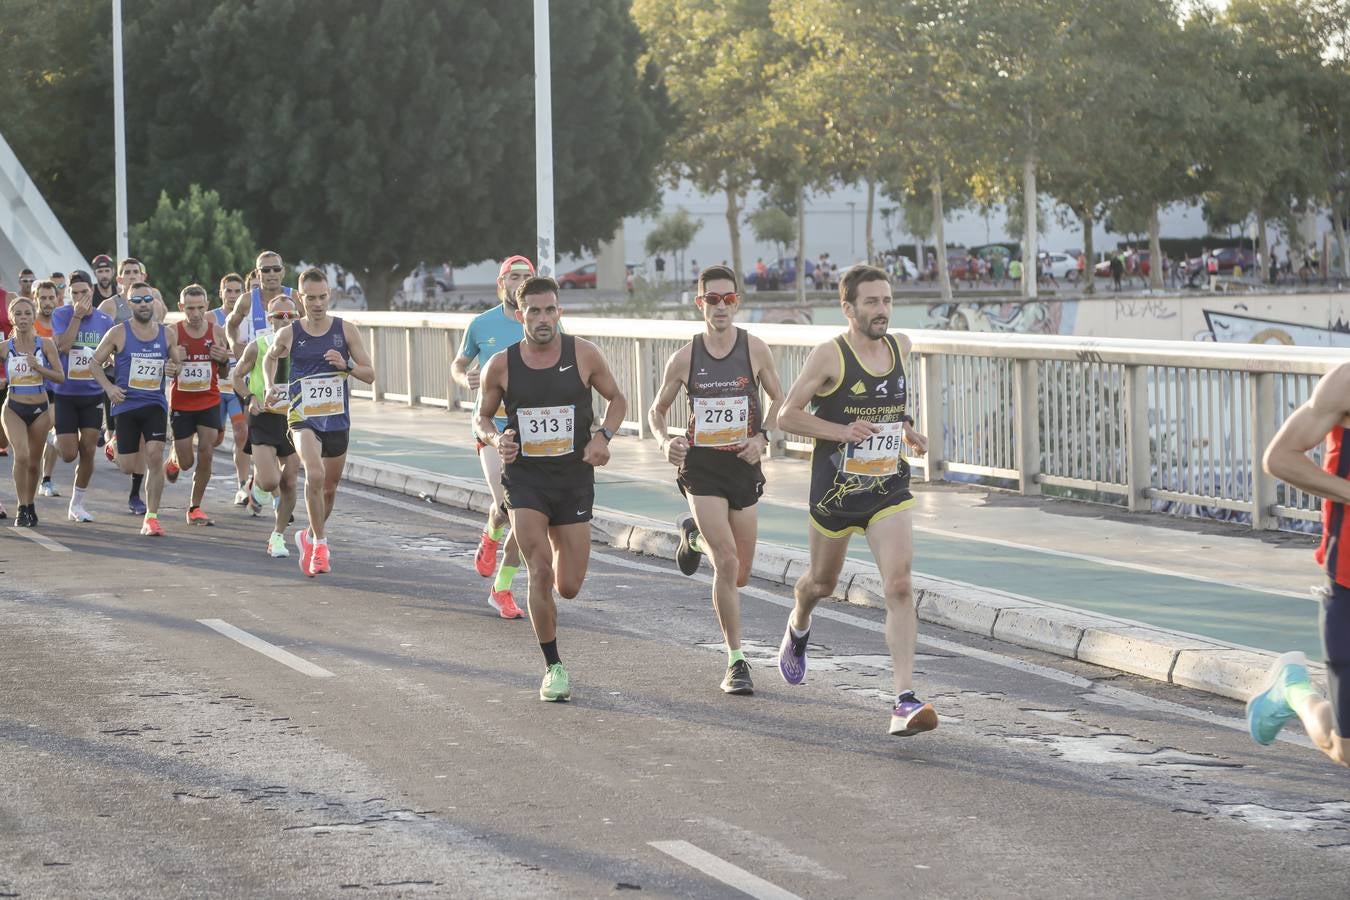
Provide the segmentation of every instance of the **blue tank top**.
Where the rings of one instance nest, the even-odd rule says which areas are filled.
[[[267,333],[272,331],[266,305],[263,301],[262,292],[260,286],[254,286],[251,290],[251,303],[250,314],[240,323],[239,336],[242,345],[247,345],[260,334]],[[295,296],[291,288],[283,286],[280,291],[286,296],[291,297]],[[226,316],[222,315],[221,321],[223,327]]]
[[[125,341],[123,349],[116,354],[116,384],[126,392],[124,400],[112,408],[113,416],[125,411],[152,405],[158,405],[167,408],[167,399],[164,392],[165,380],[164,370],[168,355],[168,344],[164,325],[159,325],[155,336],[149,340],[141,340],[135,334],[130,323],[124,323]]]
[[[342,320],[333,316],[330,327],[323,335],[315,336],[308,333],[299,321],[292,323],[290,399],[289,423],[293,426],[307,427],[317,431],[342,431],[350,428],[347,371],[334,365],[323,357],[328,350],[335,349],[346,359],[348,353]]]
[[[6,344],[6,375],[10,394],[28,396],[46,395],[47,390],[45,377],[27,364],[26,358],[31,355],[17,351],[15,342],[12,338]],[[42,338],[35,336],[36,352],[33,354],[43,368],[51,368],[42,349]]]

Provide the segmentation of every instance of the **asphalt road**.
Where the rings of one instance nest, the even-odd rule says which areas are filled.
[[[0,897],[351,896],[589,896],[924,897],[1344,897],[1350,865],[1350,775],[1294,739],[1261,749],[1246,737],[1239,704],[925,625],[917,686],[943,717],[937,732],[904,740],[888,736],[889,660],[875,611],[834,605],[817,613],[807,684],[785,686],[772,663],[789,602],[783,590],[753,584],[742,602],[757,695],[727,698],[716,689],[726,662],[708,598],[707,570],[686,580],[667,562],[596,548],[583,595],[560,604],[560,649],[573,679],[573,703],[552,705],[536,699],[544,662],[526,621],[501,621],[486,604],[487,582],[472,571],[477,517],[363,489],[343,490],[333,524],[333,573],[313,579],[262,552],[267,526],[228,504],[227,478],[207,495],[217,526],[191,530],[182,520],[187,484],[168,490],[165,539],[142,538],[119,504],[125,479],[100,462],[89,526],[62,522],[66,500],[39,500],[41,544],[3,522],[0,556]]]

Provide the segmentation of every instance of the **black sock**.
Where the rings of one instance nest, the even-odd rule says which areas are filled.
[[[190,513],[197,510],[199,507],[199,505],[191,505],[189,509]]]
[[[46,484],[51,482],[51,476],[43,476],[42,481],[42,483]]]
[[[131,477],[131,492],[130,496],[135,497],[139,497],[141,490],[144,474],[133,474]]]
[[[540,643],[540,646],[545,656],[547,665],[551,666],[560,663],[560,657],[557,648],[557,641],[555,639],[546,643]]]

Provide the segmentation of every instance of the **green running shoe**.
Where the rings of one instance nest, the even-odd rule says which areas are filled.
[[[1294,651],[1283,655],[1276,660],[1268,671],[1260,691],[1247,702],[1246,711],[1250,735],[1258,744],[1267,745],[1272,743],[1285,723],[1297,715],[1286,699],[1286,685],[1309,681],[1304,653]]]
[[[561,663],[555,663],[550,665],[542,681],[539,693],[540,699],[547,702],[566,701],[570,699],[570,682],[568,674]]]
[[[269,538],[268,545],[268,553],[271,558],[289,558],[289,552],[283,535],[277,532],[272,532]]]

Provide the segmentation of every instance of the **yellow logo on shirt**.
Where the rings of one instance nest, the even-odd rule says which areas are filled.
[[[866,391],[865,385],[859,379],[850,389],[851,393],[855,395],[860,395],[865,393]]]

